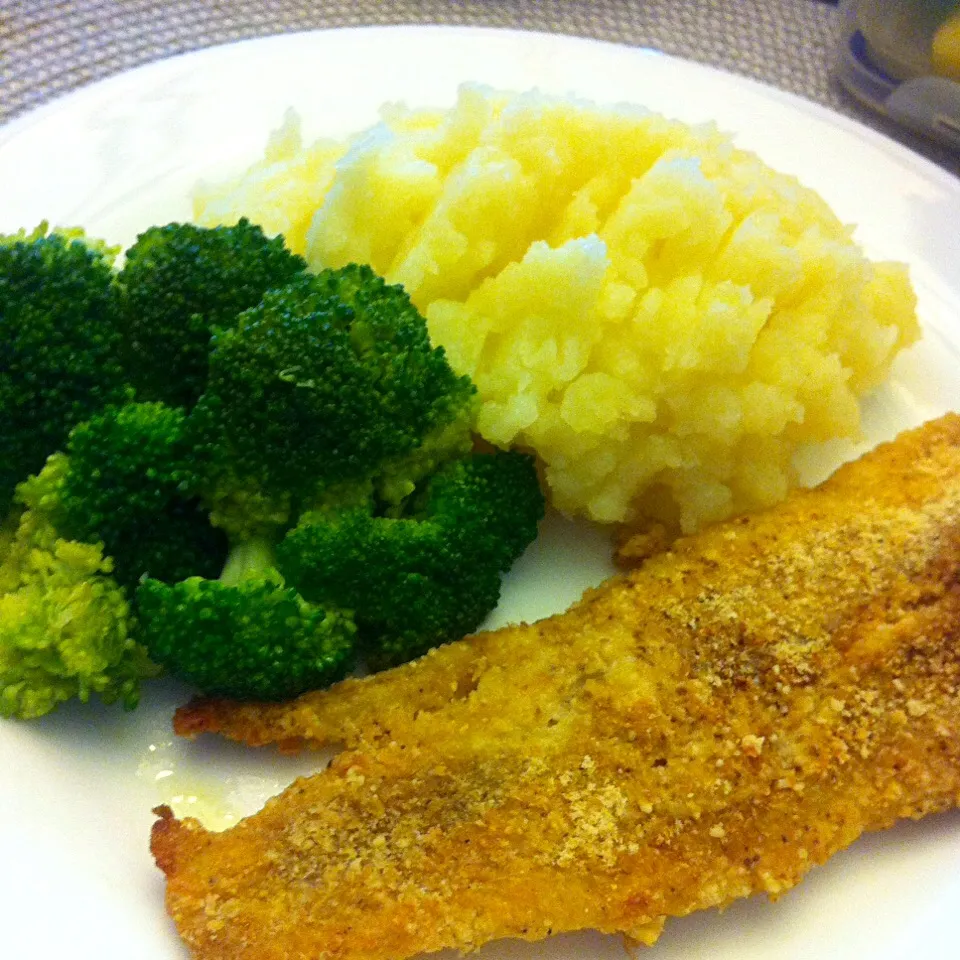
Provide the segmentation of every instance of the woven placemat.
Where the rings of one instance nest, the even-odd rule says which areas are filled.
[[[957,158],[884,122],[852,101],[831,77],[837,34],[837,7],[820,0],[539,0],[356,0],[352,2],[310,2],[306,0],[167,0],[0,0],[0,123],[79,86],[156,59],[204,47],[258,36],[326,27],[404,24],[448,24],[519,28],[576,35],[640,46],[647,46],[758,79],[839,110],[895,137],[954,172],[960,172]]]

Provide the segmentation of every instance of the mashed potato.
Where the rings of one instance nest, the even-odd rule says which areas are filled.
[[[483,399],[478,431],[494,445],[528,447],[539,455],[555,506],[608,523],[653,516],[687,529],[783,499],[792,482],[791,457],[800,444],[859,434],[859,397],[884,379],[896,351],[918,337],[914,297],[904,265],[869,262],[822,199],[794,178],[777,173],[711,126],[692,127],[637,108],[609,107],[533,94],[513,96],[465,86],[453,108],[443,112],[385,108],[382,122],[342,145],[324,141],[304,148],[293,116],[272,140],[265,159],[233,183],[201,187],[196,196],[196,219],[203,224],[233,222],[243,214],[286,236],[314,268],[366,261],[390,280],[404,285],[457,370],[472,375]]]

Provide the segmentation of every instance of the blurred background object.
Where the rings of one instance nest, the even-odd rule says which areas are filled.
[[[879,113],[951,149],[960,153],[960,0],[845,0],[841,9],[841,44],[838,63],[838,78],[853,96]]]

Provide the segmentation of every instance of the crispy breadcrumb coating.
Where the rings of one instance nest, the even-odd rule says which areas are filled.
[[[468,950],[499,937],[541,938],[557,932],[593,928],[653,943],[667,919],[759,892],[776,897],[863,832],[955,806],[960,800],[960,417],[951,415],[908,433],[841,470],[817,491],[798,493],[769,513],[738,519],[685,539],[593,592],[565,615],[469,638],[395,670],[272,707],[204,702],[178,712],[177,730],[190,736],[209,729],[255,744],[275,742],[286,748],[343,741],[347,746],[326,771],[295,783],[260,812],[221,834],[159,807],[151,847],[167,879],[167,904],[180,932],[198,958],[337,958],[393,960],[447,947]]]

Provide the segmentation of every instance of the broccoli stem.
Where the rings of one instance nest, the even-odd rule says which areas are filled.
[[[223,570],[219,579],[225,586],[235,586],[245,581],[257,578],[277,581],[282,584],[281,579],[275,570],[274,544],[268,537],[255,537],[231,545]]]

